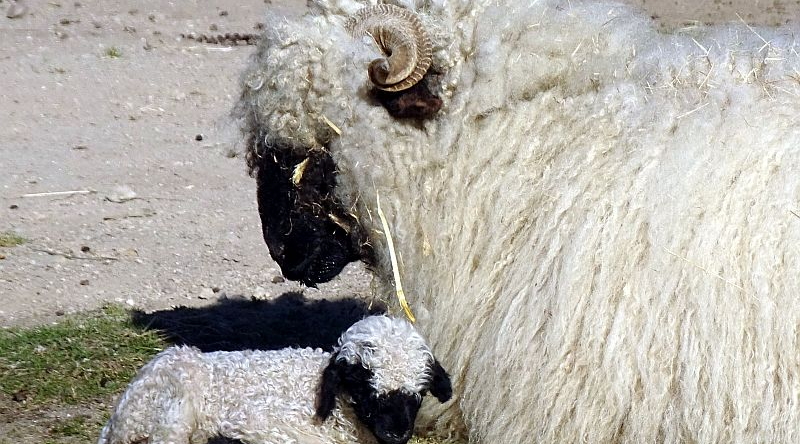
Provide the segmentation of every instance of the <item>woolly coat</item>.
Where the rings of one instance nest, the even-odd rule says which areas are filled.
[[[373,434],[357,417],[350,405],[352,401],[347,392],[330,393],[344,399],[336,404],[326,419],[316,418],[318,393],[323,391],[323,374],[332,365],[332,355],[319,349],[286,348],[272,351],[255,350],[204,353],[194,347],[178,346],[163,351],[141,369],[121,397],[112,416],[101,433],[98,444],[132,444],[147,439],[150,444],[202,442],[219,435],[251,444],[350,444],[354,443],[373,444],[377,442]],[[370,316],[355,323],[342,334],[334,351],[335,360],[369,371],[370,379],[362,382],[377,396],[397,391],[421,398],[429,388],[437,394],[437,389],[429,387],[435,378],[434,358],[426,342],[408,321],[384,316]],[[449,395],[449,378],[446,387]]]
[[[379,195],[398,253],[406,294],[434,351],[453,376],[457,402],[447,412],[444,423],[478,442],[755,442],[792,443],[800,441],[800,73],[796,23],[777,30],[736,25],[688,28],[662,34],[645,14],[618,3],[595,1],[520,0],[398,3],[419,11],[434,33],[434,69],[443,73],[440,92],[446,104],[435,119],[422,123],[396,120],[369,98],[366,66],[376,55],[373,43],[348,36],[342,23],[364,4],[348,0],[316,0],[311,13],[294,21],[270,16],[265,39],[244,74],[240,113],[245,119],[245,132],[301,153],[325,147],[334,157],[339,172],[337,194],[365,228],[377,257],[376,274],[385,282],[380,295],[391,298],[391,268],[375,202]]]
[[[188,442],[185,437],[190,436],[192,442],[204,442],[217,435],[250,443],[270,443],[337,444],[353,442],[376,443],[371,433],[358,422],[348,408],[334,410],[330,418],[322,423],[314,421],[314,400],[322,372],[330,360],[330,354],[317,349],[285,349],[272,351],[213,352],[204,354],[196,348],[181,346],[167,349],[142,368],[119,401],[115,412],[101,434],[98,444],[129,444],[149,435],[151,443]]]

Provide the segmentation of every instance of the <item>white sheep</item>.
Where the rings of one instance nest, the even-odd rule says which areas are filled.
[[[250,444],[305,443],[368,443],[403,444],[409,440],[423,396],[429,391],[443,403],[451,396],[450,378],[435,359],[425,341],[406,320],[373,315],[354,324],[341,337],[333,355],[320,350],[289,348],[271,351],[203,352],[191,347],[179,346],[167,349],[142,368],[120,399],[114,413],[101,433],[98,444],[175,443],[203,442],[218,435]]]
[[[335,199],[350,219],[328,210],[314,214],[323,221],[330,214],[331,232],[317,231],[316,246],[293,262],[314,268],[326,263],[329,235],[339,236],[338,250],[347,251],[348,244],[372,247],[359,256],[373,265],[379,278],[391,286],[392,272],[375,199],[379,196],[393,238],[406,295],[439,359],[453,372],[458,404],[448,406],[444,419],[478,443],[559,442],[750,442],[800,443],[800,61],[797,23],[778,28],[756,28],[745,25],[693,26],[665,34],[641,11],[612,1],[542,0],[394,1],[439,28],[432,33],[432,65],[443,107],[432,120],[396,120],[372,98],[368,67],[377,55],[377,44],[350,36],[345,24],[365,3],[348,0],[315,0],[312,12],[297,20],[270,19],[264,41],[244,74],[240,109],[250,141],[250,160],[259,183],[259,201],[275,197],[259,175],[278,153],[289,153],[299,162],[323,152],[335,162]],[[296,183],[301,186],[316,179],[307,171]]]

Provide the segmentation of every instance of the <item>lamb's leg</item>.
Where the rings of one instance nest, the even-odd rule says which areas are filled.
[[[189,402],[185,399],[176,399],[164,409],[164,416],[158,419],[159,423],[154,429],[147,444],[192,444],[192,437],[198,428],[194,410]]]
[[[192,435],[191,430],[184,427],[179,427],[177,424],[172,427],[163,429],[165,433],[154,433],[151,437],[147,444],[192,444],[191,435]]]

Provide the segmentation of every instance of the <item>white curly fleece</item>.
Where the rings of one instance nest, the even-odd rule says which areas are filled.
[[[330,361],[331,354],[318,349],[299,349],[289,348],[271,351],[202,352],[194,347],[178,346],[163,351],[141,369],[120,399],[114,413],[102,431],[98,444],[129,444],[147,439],[149,444],[202,442],[219,435],[249,443],[299,444],[376,443],[373,434],[359,422],[349,406],[342,402],[323,423],[315,419],[315,397],[322,373]],[[374,386],[387,390],[419,391],[430,376],[428,368],[433,359],[430,350],[421,337],[408,322],[383,316],[372,316],[356,323],[340,339],[340,348],[349,363],[358,363],[358,357],[374,372]]]
[[[346,361],[351,364],[361,362],[364,367],[373,371],[372,386],[379,394],[399,389],[409,393],[419,393],[427,386],[431,379],[430,368],[435,358],[425,341],[409,322],[385,316],[373,316],[355,324],[346,331],[339,340],[339,355],[337,359]]]
[[[466,434],[477,444],[555,443],[800,443],[800,127],[800,21],[777,28],[757,28],[738,23],[715,26],[689,26],[665,33],[643,12],[611,0],[385,0],[414,11],[444,30],[444,38],[433,38],[434,70],[440,74],[442,109],[434,118],[419,123],[393,117],[371,96],[367,65],[376,57],[374,44],[351,38],[343,26],[350,15],[376,0],[312,0],[313,12],[298,18],[268,18],[264,40],[243,74],[241,108],[246,135],[275,150],[289,150],[296,157],[323,147],[336,162],[336,197],[361,224],[375,255],[376,297],[390,294],[394,274],[384,228],[376,215],[378,195],[391,233],[409,303],[419,318],[419,328],[453,376],[456,402],[437,407],[437,429]]]

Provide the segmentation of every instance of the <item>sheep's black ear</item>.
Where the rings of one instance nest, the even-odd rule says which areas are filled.
[[[452,386],[450,377],[441,365],[438,360],[434,360],[430,393],[434,395],[440,402],[446,402],[452,397]]]
[[[336,361],[336,355],[333,355],[327,367],[323,371],[317,394],[315,416],[323,421],[326,420],[336,406],[336,398],[340,388],[341,378],[341,367]]]

